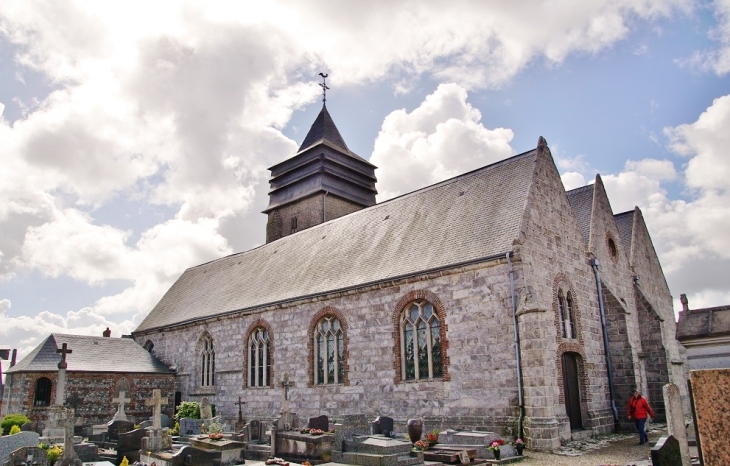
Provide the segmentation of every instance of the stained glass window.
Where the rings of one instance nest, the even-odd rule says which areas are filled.
[[[418,300],[406,306],[401,315],[401,358],[402,364],[401,371],[403,380],[431,379],[442,377],[443,375],[440,329],[440,322],[432,304],[424,300]]]
[[[258,327],[250,334],[248,346],[249,350],[248,365],[249,378],[248,383],[250,387],[263,387],[270,386],[271,374],[271,360],[270,356],[271,344],[268,331],[263,327]]]
[[[325,316],[317,323],[313,337],[314,353],[314,370],[315,384],[336,384],[343,383],[344,379],[344,334],[339,321],[335,316]]]

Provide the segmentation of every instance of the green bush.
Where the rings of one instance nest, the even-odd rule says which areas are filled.
[[[177,422],[182,418],[200,419],[200,407],[199,403],[190,401],[185,401],[180,404],[174,417]]]
[[[11,435],[16,434],[21,432],[21,428],[18,426],[16,425],[12,425],[9,434]]]
[[[14,425],[19,427],[28,422],[30,422],[29,418],[22,414],[9,414],[4,417],[0,423],[0,427],[2,428],[2,435],[8,435],[11,429]]]

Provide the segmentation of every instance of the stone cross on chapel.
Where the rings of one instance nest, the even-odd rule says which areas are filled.
[[[242,405],[246,403],[241,400],[241,396],[238,397],[238,402],[233,403],[236,405],[238,405],[239,411],[238,415],[239,413],[238,421],[239,423],[243,423],[242,409]]]
[[[153,425],[153,430],[161,430],[161,406],[168,403],[167,398],[162,398],[160,389],[154,389],[153,392],[152,398],[145,401],[145,406],[153,406],[153,419],[152,417]]]
[[[120,420],[127,421],[128,419],[125,412],[124,408],[127,403],[131,402],[131,398],[126,397],[126,391],[120,391],[118,397],[111,400],[113,404],[114,403],[118,405],[118,408],[112,421]]]
[[[67,366],[66,355],[72,353],[72,350],[68,348],[67,343],[63,343],[61,348],[56,350],[56,352],[61,354],[61,360],[58,364],[58,378],[56,386],[55,406],[63,406],[65,401],[66,370]]]

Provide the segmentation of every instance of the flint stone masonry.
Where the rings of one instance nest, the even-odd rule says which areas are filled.
[[[22,432],[12,435],[0,436],[0,466],[8,460],[11,453],[16,450],[23,447],[37,447],[39,443],[39,435],[34,432]]]

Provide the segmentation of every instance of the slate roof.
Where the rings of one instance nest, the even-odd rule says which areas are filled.
[[[533,176],[538,151],[534,150],[304,230],[252,250],[223,258],[187,269],[137,328],[135,333],[319,294],[352,288],[456,265],[502,256],[512,250],[513,240],[517,238]]]
[[[702,337],[712,337],[726,335],[730,335],[730,305],[716,307],[699,309],[695,309],[680,312],[679,320],[677,324],[677,339],[681,341],[691,339]]]
[[[590,184],[585,186],[568,191],[567,192],[568,199],[573,209],[586,244],[587,245],[590,239],[590,226],[591,222],[594,192],[594,184]]]
[[[342,150],[349,153],[349,150],[338,130],[325,105],[323,105],[322,109],[313,123],[307,135],[299,148],[298,153],[324,139],[329,141]]]
[[[631,210],[626,212],[614,215],[614,217],[622,243],[626,251],[630,251],[631,250],[634,216],[635,210]]]
[[[39,371],[57,371],[61,356],[57,351],[65,342],[68,348],[73,351],[66,356],[67,372],[109,372],[174,374],[168,367],[130,338],[111,338],[53,333],[49,336],[25,357],[14,366],[8,369],[5,373]]]

